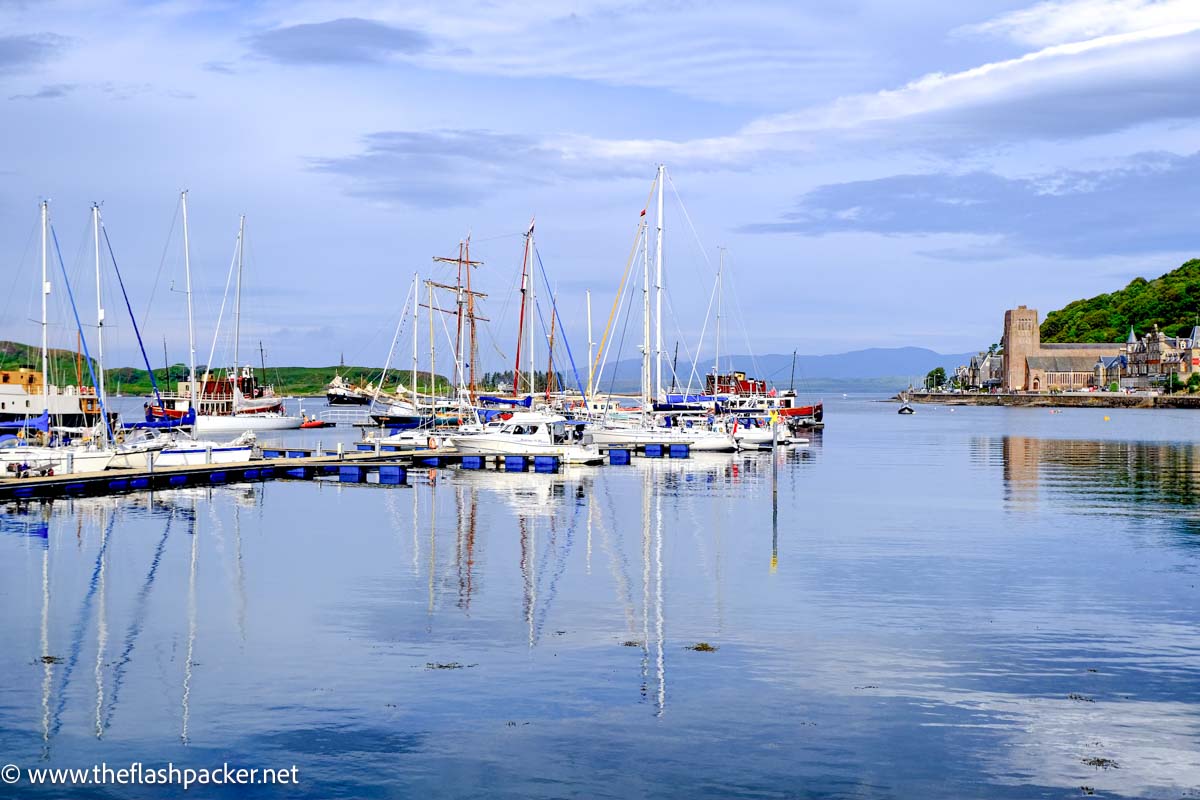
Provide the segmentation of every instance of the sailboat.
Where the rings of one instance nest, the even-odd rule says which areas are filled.
[[[16,429],[18,433],[0,435],[0,468],[4,473],[16,475],[76,473],[102,471],[108,467],[115,452],[107,445],[111,438],[110,422],[104,408],[103,383],[95,378],[94,366],[86,344],[70,284],[65,283],[82,345],[87,355],[88,368],[92,375],[95,392],[89,394],[95,407],[101,433],[99,444],[60,444],[56,446],[29,444],[27,436],[35,434],[50,440],[52,431],[57,438],[67,432],[62,428],[52,429],[50,424],[56,409],[52,409],[51,396],[60,397],[59,407],[63,407],[62,398],[67,400],[66,409],[74,405],[73,413],[80,414],[83,410],[80,397],[84,392],[51,395],[52,388],[49,382],[49,362],[47,300],[52,285],[48,279],[48,247],[51,234],[48,201],[43,201],[40,208],[41,230],[41,381],[37,384],[31,377],[25,389],[40,387],[42,413],[38,418],[0,425],[0,431]],[[98,316],[102,324],[103,316],[98,292],[97,297]],[[99,253],[97,240],[97,287],[99,291]],[[59,263],[66,283],[66,272],[59,254]],[[103,376],[102,360],[99,366]]]
[[[732,452],[738,449],[737,443],[729,433],[705,428],[696,422],[689,429],[672,426],[670,417],[663,417],[661,425],[645,412],[652,412],[655,400],[663,397],[662,384],[662,319],[664,199],[665,167],[660,165],[656,176],[657,204],[654,283],[652,284],[649,266],[649,230],[646,221],[640,225],[640,235],[643,245],[643,330],[641,392],[642,414],[638,420],[619,421],[609,418],[604,418],[592,434],[596,444],[682,443],[699,452]],[[652,316],[650,289],[653,284],[655,291],[655,310]],[[653,317],[655,336],[651,341],[651,321]],[[655,367],[652,384],[652,359]]]
[[[238,367],[241,306],[241,288],[244,259],[245,216],[241,216],[237,244],[237,284],[235,305],[234,368],[220,378],[214,378],[208,369],[199,382],[196,375],[187,204],[187,191],[181,194],[189,340],[189,379],[173,397],[175,408],[168,409],[163,406],[148,408],[148,418],[179,418],[188,410],[195,411],[194,430],[198,433],[236,433],[251,431],[298,429],[303,422],[301,416],[288,414],[281,398],[276,398],[269,389],[260,387],[249,365]],[[215,351],[216,331],[209,361]]]

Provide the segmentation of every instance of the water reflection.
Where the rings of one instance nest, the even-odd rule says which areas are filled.
[[[1044,503],[1091,507],[1098,513],[1143,516],[1171,511],[1186,512],[1188,523],[1195,522],[1194,510],[1200,501],[1200,444],[1186,443],[1177,444],[1131,441],[1052,439],[1007,435],[1000,440],[1006,501],[1015,509],[1033,509]]]
[[[1143,533],[1193,511],[1193,450],[1118,442],[1058,442],[1018,436],[926,433],[902,444],[869,429],[839,444],[718,458],[638,459],[626,467],[568,469],[556,474],[416,469],[404,488],[289,482],[8,506],[0,520],[0,582],[12,607],[0,622],[0,748],[14,758],[75,767],[125,754],[192,764],[214,752],[299,761],[303,796],[702,796],[784,796],[805,785],[814,796],[1065,796],[1085,784],[1111,796],[1177,796],[1199,776],[1200,639],[1196,638],[1195,553]],[[930,524],[943,507],[968,511],[969,525]],[[1121,766],[1105,773],[1080,759],[1110,757]],[[714,652],[687,649],[704,640]]]

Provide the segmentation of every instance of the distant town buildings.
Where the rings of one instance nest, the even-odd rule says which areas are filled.
[[[1001,349],[981,352],[956,370],[955,376],[960,386],[972,389],[988,389],[1017,392],[1075,391],[1096,388],[1148,389],[1168,383],[1174,374],[1184,384],[1193,373],[1200,373],[1200,325],[1193,328],[1189,337],[1168,337],[1155,326],[1139,338],[1132,327],[1124,343],[1041,343],[1037,310],[1020,306],[1005,312]]]

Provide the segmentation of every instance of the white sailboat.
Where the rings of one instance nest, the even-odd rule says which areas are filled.
[[[239,352],[242,274],[244,262],[245,215],[240,219],[237,243],[237,281],[235,305],[234,368],[227,377],[231,391],[231,400],[228,413],[214,413],[206,407],[205,399],[200,396],[198,404],[195,365],[194,333],[192,325],[192,305],[186,191],[181,194],[189,317],[189,344],[191,377],[189,383],[191,406],[198,411],[194,428],[197,433],[236,433],[251,431],[298,429],[304,421],[301,416],[288,414],[279,398],[246,398],[240,385],[248,378],[253,386],[253,374],[249,367],[239,367]],[[215,350],[216,335],[215,331],[213,348],[210,352],[210,364]],[[212,383],[206,373],[204,384],[206,388]]]
[[[708,429],[695,424],[687,429],[657,425],[651,413],[654,401],[662,398],[662,319],[664,199],[665,167],[660,165],[656,176],[657,204],[654,287],[655,293],[654,331],[653,350],[651,336],[651,312],[648,226],[642,223],[643,251],[643,333],[641,385],[642,419],[619,421],[604,419],[592,433],[594,440],[600,444],[629,444],[636,445],[650,443],[687,444],[691,450],[699,452],[732,452],[737,450],[737,444],[731,435],[723,431]],[[651,365],[652,353],[654,362],[653,379]]]
[[[24,438],[5,436],[0,443],[0,468],[4,474],[18,476],[34,474],[71,474],[102,471],[108,467],[115,453],[107,443],[107,423],[103,418],[103,369],[101,344],[100,379],[96,388],[100,409],[100,441],[86,444],[71,444],[55,446],[31,445]],[[51,288],[48,273],[49,210],[47,200],[41,203],[41,349],[41,395],[44,419],[47,429],[53,413],[50,401],[47,301]],[[93,205],[93,219],[97,226],[96,253],[97,303],[99,323],[103,325],[103,312],[100,306],[99,277],[98,207]],[[71,396],[75,414],[81,411],[79,395]]]

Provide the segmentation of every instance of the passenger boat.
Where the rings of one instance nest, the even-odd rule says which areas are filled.
[[[361,389],[348,382],[337,373],[326,387],[326,398],[329,405],[369,405],[372,401],[372,393],[368,390]]]

